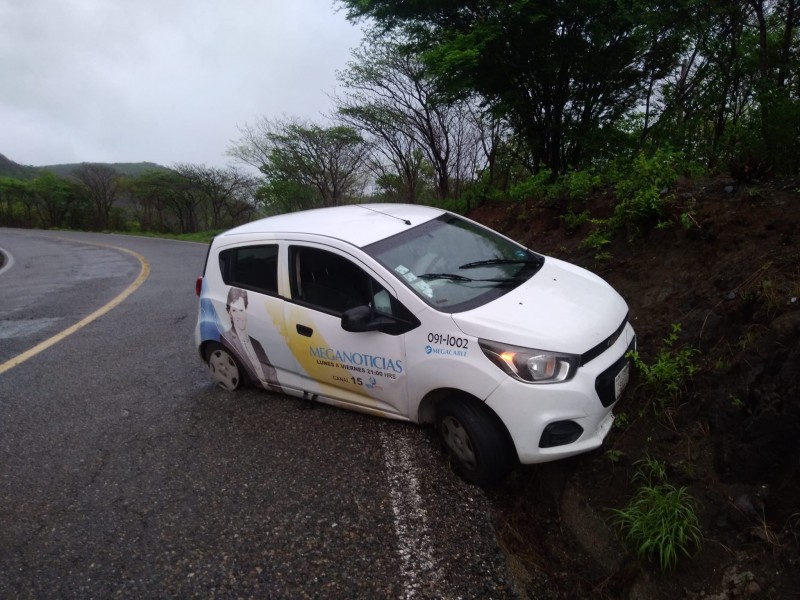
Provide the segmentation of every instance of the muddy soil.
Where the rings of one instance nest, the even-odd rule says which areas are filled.
[[[663,401],[635,371],[625,395],[616,406],[617,422],[602,448],[589,454],[550,464],[517,468],[504,483],[488,491],[495,513],[496,528],[511,563],[520,597],[533,599],[614,598],[797,598],[800,593],[800,236],[800,180],[741,183],[722,177],[713,180],[683,181],[669,192],[669,213],[658,228],[632,228],[619,234],[601,256],[581,244],[590,231],[590,224],[570,228],[563,215],[588,208],[594,218],[611,215],[615,200],[612,189],[598,191],[583,205],[565,199],[502,204],[490,202],[472,211],[469,216],[543,253],[574,262],[603,276],[628,300],[642,360],[651,364],[676,324],[681,328],[672,349],[695,348],[693,359],[699,370],[678,397]],[[611,509],[624,507],[637,487],[630,482],[639,460],[648,456],[666,463],[669,483],[692,494],[704,539],[702,547],[679,559],[675,568],[662,570],[658,563],[637,557],[634,549],[624,543],[611,525]]]

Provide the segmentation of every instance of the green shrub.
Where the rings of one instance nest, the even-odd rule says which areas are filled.
[[[616,186],[616,190],[618,201],[612,218],[615,226],[620,227],[628,223],[641,224],[649,222],[657,222],[663,215],[666,205],[673,197],[669,192],[679,175],[680,154],[664,149],[659,149],[651,156],[639,153],[625,171],[619,173]]]
[[[509,192],[510,197],[514,200],[519,201],[534,198],[540,199],[549,197],[552,184],[552,171],[548,169],[541,169],[535,174],[512,186]]]
[[[616,183],[615,187],[617,200],[612,216],[607,219],[595,219],[595,226],[589,239],[584,242],[585,246],[597,249],[599,240],[604,246],[619,230],[628,229],[636,232],[646,228],[658,227],[669,203],[675,199],[671,191],[680,174],[690,168],[684,161],[680,154],[667,149],[658,149],[651,155],[640,153],[631,161],[619,162],[609,170],[608,178]],[[599,178],[594,180],[599,185]]]
[[[652,363],[648,364],[643,360],[636,350],[629,353],[635,366],[641,373],[647,385],[651,390],[661,406],[668,400],[675,400],[683,394],[687,384],[699,370],[699,366],[694,362],[700,351],[692,347],[674,348],[681,329],[681,324],[672,324],[671,333],[663,340],[663,344],[659,352],[655,357]]]
[[[680,555],[691,556],[692,549],[698,549],[702,546],[703,538],[695,510],[695,501],[684,487],[677,488],[667,482],[665,464],[648,457],[637,462],[638,468],[631,481],[639,487],[623,509],[613,509],[613,524],[621,533],[625,541],[633,546],[638,557],[647,560],[657,557],[660,568],[664,570],[674,568]]]
[[[586,170],[581,171],[570,171],[559,180],[559,185],[564,192],[566,196],[573,200],[585,200],[592,191],[600,186],[601,182],[601,177],[593,172]]]

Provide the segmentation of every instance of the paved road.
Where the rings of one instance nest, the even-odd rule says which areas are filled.
[[[206,253],[204,245],[108,235],[0,229],[0,247],[14,258],[0,273],[0,598],[156,598],[181,597],[336,598],[507,598],[513,595],[488,516],[487,502],[480,490],[464,484],[448,471],[430,431],[253,390],[230,394],[213,387],[191,343],[197,303],[192,290]],[[11,360],[110,302],[141,275],[140,258],[108,246],[129,248],[149,263],[149,276],[121,304],[10,369]]]

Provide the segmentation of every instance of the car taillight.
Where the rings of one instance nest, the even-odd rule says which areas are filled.
[[[203,277],[199,276],[196,281],[195,288],[196,294],[199,298],[200,296],[202,287]]]

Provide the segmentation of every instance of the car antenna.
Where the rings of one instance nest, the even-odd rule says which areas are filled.
[[[397,219],[403,221],[407,225],[412,225],[411,221],[398,216],[389,214],[367,206],[363,205],[356,205],[362,208],[375,212],[382,215]]]

